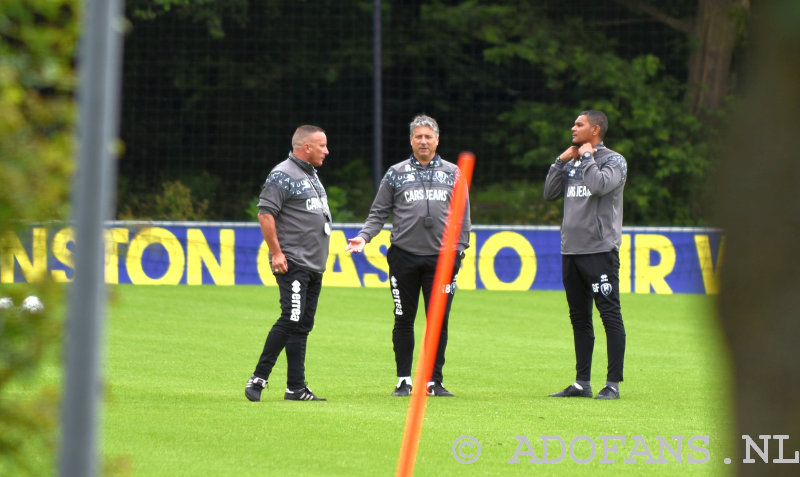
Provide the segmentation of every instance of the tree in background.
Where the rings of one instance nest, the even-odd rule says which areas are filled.
[[[12,298],[18,306],[27,295],[38,295],[45,304],[44,311],[29,314],[15,307],[0,310],[0,475],[49,475],[54,467],[58,399],[56,390],[47,388],[42,392],[31,380],[46,353],[58,352],[61,333],[59,311],[62,289],[46,277],[35,285],[10,283],[15,264],[10,249],[30,242],[30,223],[65,219],[68,213],[69,177],[73,169],[75,109],[73,95],[75,85],[74,62],[78,33],[78,0],[4,0],[0,20],[0,256],[3,274],[0,278],[0,296]],[[19,235],[24,230],[28,238]]]
[[[736,85],[733,68],[747,25],[749,6],[747,0],[620,0],[601,2],[450,0],[411,0],[403,2],[383,1],[383,158],[387,164],[408,153],[408,140],[402,132],[415,113],[433,114],[443,127],[442,155],[451,159],[464,149],[477,155],[473,210],[475,222],[540,224],[557,222],[556,206],[528,207],[538,197],[548,164],[569,140],[569,128],[580,109],[602,108],[612,120],[607,143],[628,157],[631,179],[625,193],[625,223],[633,225],[706,225],[708,191],[705,186],[727,98]],[[192,201],[208,201],[208,219],[253,219],[244,213],[259,190],[252,177],[286,151],[285,135],[302,122],[319,123],[329,131],[333,161],[371,168],[372,85],[371,0],[344,2],[321,0],[308,9],[291,0],[128,0],[125,8],[134,28],[126,40],[122,135],[127,147],[120,164],[120,198],[127,217],[156,217],[156,213],[133,206],[153,204],[152,194],[166,194],[163,184],[178,180],[188,187]],[[361,217],[368,198],[362,178],[332,177],[334,169],[320,171],[329,186],[338,188],[343,217]],[[216,177],[210,181],[195,180],[203,169]]]
[[[660,49],[652,46],[631,44],[619,31],[621,25],[643,19],[625,9],[590,9],[584,6],[519,1],[511,4],[470,0],[453,5],[436,2],[422,8],[424,39],[430,45],[443,44],[449,39],[455,43],[443,61],[465,88],[472,82],[471,92],[499,88],[516,97],[508,108],[497,115],[495,124],[487,124],[486,140],[496,146],[518,170],[532,179],[533,187],[538,187],[550,161],[569,143],[569,127],[582,109],[601,109],[609,116],[608,144],[628,158],[630,177],[626,190],[624,211],[626,224],[665,225],[698,225],[706,223],[708,197],[706,185],[719,119],[723,115],[722,100],[729,92],[727,85],[732,52],[737,36],[706,38],[700,49],[728,52],[714,56],[716,67],[695,59],[699,53],[691,53],[692,61],[686,61],[698,31],[710,29],[709,24],[725,23],[727,29],[737,25],[735,12],[700,14],[696,19],[667,22],[682,25],[691,33]],[[689,77],[713,75],[715,96],[706,95],[706,89],[675,75],[687,69]],[[691,16],[695,2],[671,2],[669,13]],[[644,10],[662,20],[667,15],[656,11],[645,2],[622,2],[631,9]],[[457,54],[476,43],[482,46],[483,59]],[[529,74],[523,78],[509,74],[512,69],[527,67]],[[491,76],[480,72],[497,68]],[[673,64],[684,61],[683,70]],[[704,115],[695,114],[703,105]]]
[[[744,29],[750,8],[750,0],[691,0],[690,4],[695,6],[694,15],[687,17],[681,17],[680,2],[650,2],[643,0],[614,0],[632,11],[639,12],[688,36],[691,51],[688,66],[686,97],[690,113],[701,114],[705,111],[712,111],[724,106],[727,97],[731,91],[731,70],[733,55]]]

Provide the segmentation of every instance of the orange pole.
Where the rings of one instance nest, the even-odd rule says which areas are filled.
[[[412,387],[417,392],[412,392],[396,475],[398,477],[412,477],[423,422],[427,399],[426,386],[431,376],[437,351],[447,296],[442,290],[450,281],[468,195],[468,191],[476,157],[471,152],[463,152],[459,155],[458,164],[461,174],[455,185],[452,199],[449,206],[448,217],[444,232],[435,274],[428,312],[424,344],[420,351],[415,375]]]

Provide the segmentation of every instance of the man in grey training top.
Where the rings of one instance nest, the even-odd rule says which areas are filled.
[[[410,124],[410,140],[412,156],[390,167],[383,178],[364,226],[357,236],[350,239],[346,251],[361,253],[366,243],[379,233],[389,216],[393,214],[391,245],[387,253],[390,286],[394,303],[394,326],[392,336],[398,382],[392,394],[396,396],[409,396],[412,388],[411,374],[414,345],[414,325],[421,289],[427,311],[432,292],[448,294],[433,372],[426,391],[430,396],[450,397],[454,395],[442,385],[448,330],[449,313],[456,286],[457,274],[465,249],[469,247],[469,234],[471,227],[468,200],[466,206],[457,250],[449,251],[457,255],[449,284],[442,290],[432,290],[443,233],[455,183],[460,179],[458,166],[441,158],[436,152],[439,141],[439,126],[433,118],[425,115],[417,115]]]
[[[245,389],[245,395],[251,401],[259,401],[278,356],[285,348],[287,360],[287,385],[284,400],[325,401],[307,388],[305,380],[305,358],[307,337],[313,326],[323,276],[328,256],[332,221],[325,190],[316,173],[316,167],[320,167],[328,154],[327,139],[324,130],[316,126],[305,125],[298,127],[292,138],[292,151],[287,159],[275,166],[267,177],[259,197],[259,220],[262,232],[270,253],[271,268],[279,287],[281,315],[270,330],[256,368]]]
[[[621,242],[623,191],[627,175],[627,164],[625,158],[604,145],[603,140],[609,123],[604,113],[593,110],[581,112],[572,128],[572,145],[559,155],[550,167],[545,183],[544,197],[549,200],[564,199],[561,232],[562,275],[573,332],[576,360],[576,381],[562,391],[549,395],[553,397],[592,397],[590,382],[594,337],[592,319],[593,302],[597,306],[606,332],[608,361],[607,378],[605,385],[595,399],[619,399],[619,384],[623,379],[623,367],[626,339],[619,298],[619,250]]]

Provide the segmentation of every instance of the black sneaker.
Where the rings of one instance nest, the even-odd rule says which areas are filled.
[[[618,390],[611,386],[605,386],[598,394],[594,399],[604,399],[608,400],[619,399],[620,395]]]
[[[549,397],[583,397],[592,398],[592,393],[591,388],[587,386],[580,390],[575,384],[572,384],[563,390],[557,393],[549,394]]]
[[[248,381],[245,390],[245,394],[248,400],[255,402],[260,401],[260,397],[263,390],[267,386],[267,382],[265,379],[257,377],[254,374]]]
[[[325,401],[327,399],[316,396],[308,387],[304,387],[293,391],[291,391],[287,388],[284,396],[284,400],[309,401]]]
[[[447,397],[454,397],[454,394],[445,389],[441,383],[437,381],[430,384],[429,383],[426,389],[428,396]]]
[[[412,389],[412,385],[406,382],[407,381],[402,381],[395,389],[392,394],[392,396],[410,396]]]

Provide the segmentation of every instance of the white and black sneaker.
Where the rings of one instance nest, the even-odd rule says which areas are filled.
[[[267,387],[267,381],[254,375],[248,380],[245,390],[245,394],[248,400],[255,402],[260,401],[261,394],[264,388]]]
[[[618,389],[614,388],[613,386],[607,385],[599,392],[595,399],[601,399],[608,400],[619,399],[620,395]]]
[[[436,381],[434,382],[429,382],[426,389],[428,396],[447,397],[452,397],[455,395],[444,388],[441,382]]]
[[[305,387],[292,391],[287,388],[284,396],[284,400],[307,401],[326,401],[326,399],[317,396],[307,387]]]
[[[570,385],[560,392],[549,394],[549,397],[577,397],[592,398],[592,391],[590,386],[585,387],[580,385],[576,381],[576,383]]]
[[[405,380],[401,380],[401,381],[395,389],[392,394],[392,396],[410,396],[412,389],[412,385]]]

